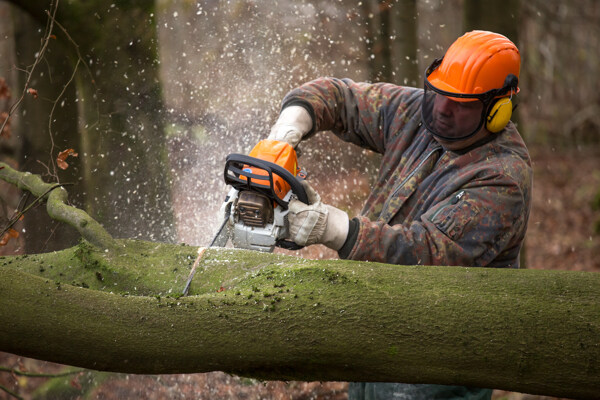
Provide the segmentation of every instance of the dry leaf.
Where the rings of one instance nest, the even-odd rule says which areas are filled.
[[[0,240],[0,246],[4,246],[13,238],[18,238],[19,234],[17,231],[11,228],[10,227],[6,233],[4,233],[4,234]]]
[[[56,160],[58,167],[64,170],[68,168],[68,164],[65,160],[70,156],[77,157],[78,155],[79,154],[74,151],[74,149],[67,149],[61,152],[60,152]]]
[[[7,121],[5,126],[4,124],[4,128],[0,133],[0,138],[10,139],[11,135],[10,121]],[[8,113],[7,112],[3,112],[1,113],[0,114],[0,127],[2,126],[9,117]]]
[[[37,90],[32,88],[28,88],[27,91],[30,95],[32,95],[34,99],[36,99],[38,98],[38,94]]]
[[[4,78],[0,77],[0,99],[3,98],[10,98],[10,91],[6,82]]]
[[[78,390],[82,390],[82,387],[79,381],[79,376],[77,375],[71,379],[70,384],[72,387]]]

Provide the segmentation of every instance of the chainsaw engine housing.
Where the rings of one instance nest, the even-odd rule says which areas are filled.
[[[273,223],[273,201],[269,199],[266,195],[247,190],[240,193],[238,197],[237,210],[239,214],[239,220],[245,225],[253,227],[264,227],[269,223]]]
[[[224,223],[212,242],[224,246],[230,236],[234,247],[269,252],[273,252],[275,245],[292,250],[302,248],[286,239],[288,235],[287,224],[288,204],[293,196],[308,205],[308,198],[300,179],[306,174],[297,167],[297,156],[293,147],[287,143],[271,140],[263,140],[256,145],[249,155],[231,154],[226,158],[224,181],[232,187],[221,209],[221,214],[225,216]]]
[[[277,204],[262,194],[246,190],[239,192],[235,189],[232,189],[229,196],[232,201],[232,211],[229,218],[229,224],[231,228],[231,235],[232,243],[235,248],[240,248],[265,252],[273,252],[275,246],[288,234],[286,221],[288,210]],[[283,200],[289,201],[292,193],[290,190]]]

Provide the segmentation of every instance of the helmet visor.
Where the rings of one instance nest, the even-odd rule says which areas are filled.
[[[460,141],[471,137],[477,133],[483,125],[485,118],[486,103],[481,95],[475,94],[471,95],[447,92],[437,89],[425,78],[424,96],[422,106],[422,118],[426,128],[435,136],[447,141]]]

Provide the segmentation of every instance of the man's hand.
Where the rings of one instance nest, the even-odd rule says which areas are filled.
[[[300,106],[293,106],[293,105],[283,109],[276,123],[271,129],[268,139],[282,141],[289,143],[294,148],[299,144],[305,134],[306,135],[312,128],[312,118],[306,109]]]
[[[300,201],[295,199],[290,201],[288,217],[289,225],[289,238],[297,244],[304,246],[320,243],[328,247],[337,251],[342,247],[348,235],[349,225],[349,219],[347,213],[334,207],[322,203],[320,197],[306,181],[301,182],[305,188],[310,205],[305,204]]]

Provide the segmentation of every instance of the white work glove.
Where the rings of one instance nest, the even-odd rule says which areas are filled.
[[[347,213],[334,207],[322,203],[320,197],[306,181],[301,181],[304,187],[310,204],[308,205],[296,199],[290,200],[288,217],[289,225],[289,238],[300,246],[307,246],[319,243],[337,251],[342,247],[348,235],[349,227],[349,218]]]
[[[271,129],[268,139],[282,141],[286,142],[295,148],[299,144],[303,137],[305,135],[311,131],[313,122],[309,113],[304,107],[291,105],[283,109],[278,119]]]

